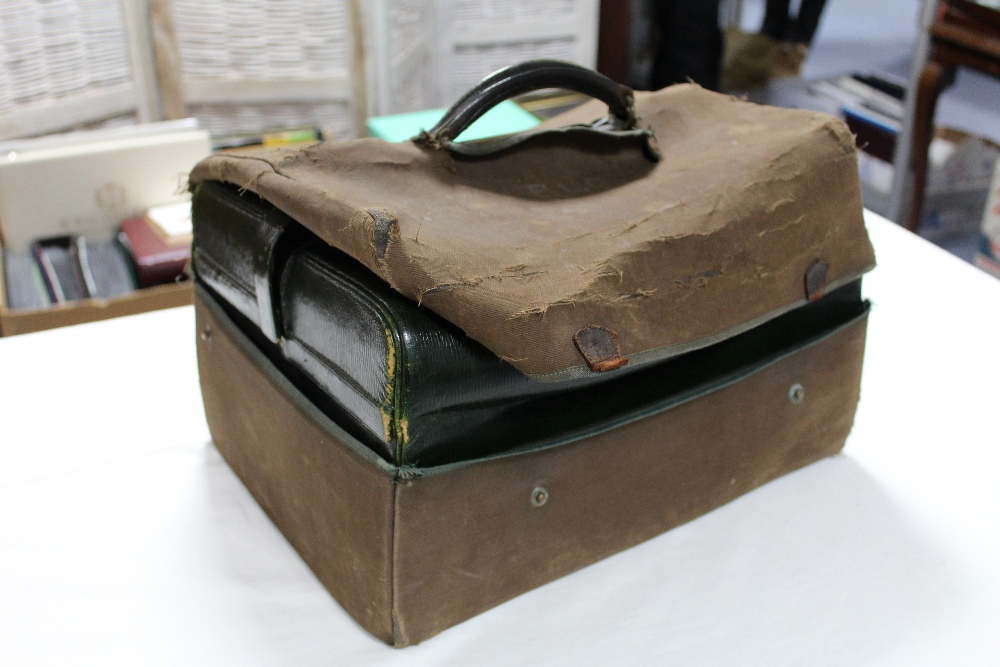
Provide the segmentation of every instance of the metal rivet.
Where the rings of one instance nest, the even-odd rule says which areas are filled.
[[[531,493],[531,504],[536,507],[541,507],[547,502],[549,495],[547,491],[544,487],[536,487]]]
[[[203,341],[208,341],[211,336],[211,327],[206,325],[200,334],[200,336]]]
[[[800,384],[796,383],[791,386],[788,393],[790,401],[795,404],[799,403],[803,400],[804,396],[804,387]]]

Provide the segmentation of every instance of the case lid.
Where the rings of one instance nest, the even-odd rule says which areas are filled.
[[[849,282],[874,266],[874,255],[864,225],[853,137],[843,123],[827,114],[755,105],[688,85],[676,85],[654,93],[636,93],[578,65],[535,60],[494,74],[458,102],[432,131],[401,145],[373,139],[271,148],[240,149],[207,157],[191,172],[192,187],[204,179],[229,182],[258,193],[332,245],[353,256],[403,294],[448,319],[514,367],[543,381],[627,368],[709,345],[748,329]],[[523,134],[455,144],[461,130],[501,99],[544,86],[572,88],[599,98]],[[613,115],[601,120],[603,100]]]

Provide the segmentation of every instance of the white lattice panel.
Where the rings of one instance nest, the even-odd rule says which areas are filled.
[[[593,67],[596,63],[598,0],[368,0],[366,38],[368,42],[369,108],[372,114],[387,114],[448,105],[485,76],[502,67],[533,58],[557,58]]]
[[[119,0],[1,0],[0,5],[0,138],[44,132],[92,122],[131,111],[135,106],[134,92],[122,8]]]
[[[498,22],[527,21],[554,21],[565,20],[576,12],[578,3],[574,0],[548,0],[540,2],[535,0],[453,0],[451,15],[456,24],[494,24]]]
[[[346,0],[173,0],[174,25],[181,63],[181,84],[189,110],[214,134],[257,131],[307,125],[333,127],[338,137],[353,136],[353,120],[350,107],[350,27]]]
[[[387,53],[387,67],[378,73],[385,97],[396,102],[394,112],[414,111],[436,106],[437,100],[434,72],[433,45],[434,13],[433,3],[425,0],[395,0],[386,4],[385,29],[387,38],[385,46]]]
[[[247,80],[285,78],[318,78],[347,75],[349,64],[349,27],[345,1],[341,0],[173,0],[174,22],[182,63],[182,76],[187,79],[208,78]]]
[[[450,80],[446,82],[447,98],[453,101],[458,98],[488,74],[508,65],[531,59],[546,58],[573,61],[575,43],[572,38],[555,39],[493,44],[463,44],[457,45],[452,55]]]

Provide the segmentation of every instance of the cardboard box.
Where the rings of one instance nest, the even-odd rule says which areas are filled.
[[[919,232],[921,236],[935,242],[977,232],[986,204],[991,178],[1000,152],[1000,147],[990,141],[958,130],[943,127],[937,129],[928,154],[929,162],[923,216]],[[859,172],[866,207],[880,213],[886,213],[895,171],[895,166],[864,151],[858,150]]]
[[[998,161],[991,180],[988,199],[981,223],[981,231],[980,246],[973,260],[975,265],[1000,279],[1000,161]]]

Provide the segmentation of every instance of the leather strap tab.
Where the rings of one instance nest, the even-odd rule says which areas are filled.
[[[829,265],[825,260],[819,259],[811,264],[807,270],[804,277],[805,289],[806,296],[809,301],[814,301],[820,298],[824,295],[827,282],[827,277]]]
[[[598,372],[610,371],[621,367],[628,363],[629,359],[622,356],[617,333],[611,329],[594,325],[589,325],[576,333],[573,338],[574,342],[589,366],[591,370]]]

